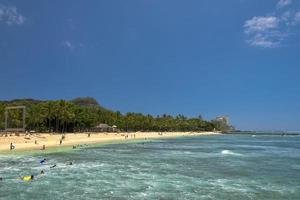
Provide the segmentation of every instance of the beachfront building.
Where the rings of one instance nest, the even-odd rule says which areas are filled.
[[[107,124],[101,123],[99,124],[95,127],[94,126],[93,131],[98,132],[112,132],[113,130],[113,128]]]
[[[117,126],[115,125],[113,125],[112,128],[113,128],[113,132],[118,132]]]
[[[229,116],[219,116],[217,117],[216,117],[215,121],[220,122],[226,125],[229,125]]]
[[[110,126],[109,125],[104,123],[101,123],[99,124],[92,129],[92,131],[97,132],[118,132],[119,130],[116,125]]]
[[[231,125],[230,124],[229,120],[229,116],[218,116],[218,118],[217,116],[215,120],[213,120],[213,121],[218,128],[220,130],[228,132],[235,130],[235,127]]]

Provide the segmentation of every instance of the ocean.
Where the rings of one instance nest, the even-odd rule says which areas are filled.
[[[112,199],[121,200],[130,199],[134,200],[149,199],[181,200],[188,199],[218,199],[226,200],[269,199],[275,200],[300,199],[300,136],[258,135],[222,135],[218,136],[183,137],[179,138],[156,140],[147,140],[136,143],[114,144],[98,146],[86,146],[72,151],[43,154],[0,155],[0,177],[4,178],[0,182],[0,199],[15,200],[22,199],[26,200],[33,199],[53,200],[57,199]],[[34,180],[26,182],[19,180],[21,176],[31,175],[35,175]],[[46,158],[45,164],[40,164],[40,160]],[[38,175],[44,169],[45,175]],[[57,167],[50,168],[53,164]]]

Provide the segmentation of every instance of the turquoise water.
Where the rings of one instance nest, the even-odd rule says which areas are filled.
[[[150,141],[142,143],[120,144],[89,148],[68,152],[54,153],[46,155],[32,155],[0,156],[0,177],[4,177],[0,184],[0,199],[97,199],[184,199],[243,199],[300,199],[300,136],[274,136],[229,135],[225,136],[216,136],[194,137]],[[45,174],[37,177],[31,182],[22,182],[16,177],[33,174],[37,174],[40,170],[44,170]],[[48,159],[46,165],[40,165],[39,161],[44,158]],[[57,167],[49,169],[55,163]],[[73,165],[66,165],[72,160]]]

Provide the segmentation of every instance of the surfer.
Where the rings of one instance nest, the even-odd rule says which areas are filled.
[[[30,181],[34,179],[34,175],[30,175],[32,176],[25,176],[21,178],[23,181]]]
[[[40,161],[40,164],[45,164],[46,160],[45,157],[44,159]]]
[[[57,165],[55,163],[54,165],[49,168],[55,168]]]

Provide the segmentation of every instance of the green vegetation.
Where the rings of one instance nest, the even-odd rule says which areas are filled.
[[[4,101],[0,102],[0,129],[4,129],[4,115],[6,106],[13,106],[22,105],[26,106],[26,129],[42,132],[81,132],[90,130],[101,122],[110,125],[116,125],[121,131],[205,131],[220,130],[226,128],[224,125],[220,126],[220,124],[213,121],[206,121],[201,118],[201,116],[194,118],[188,118],[182,115],[175,116],[167,115],[158,116],[154,117],[150,115],[144,115],[140,113],[133,113],[121,114],[119,111],[115,112],[101,107],[95,99],[88,97],[84,98],[77,98],[71,101],[60,100],[54,101],[41,101],[30,99],[25,99],[9,101]],[[9,113],[12,119],[18,120],[18,112]],[[13,123],[18,124],[18,121]]]

